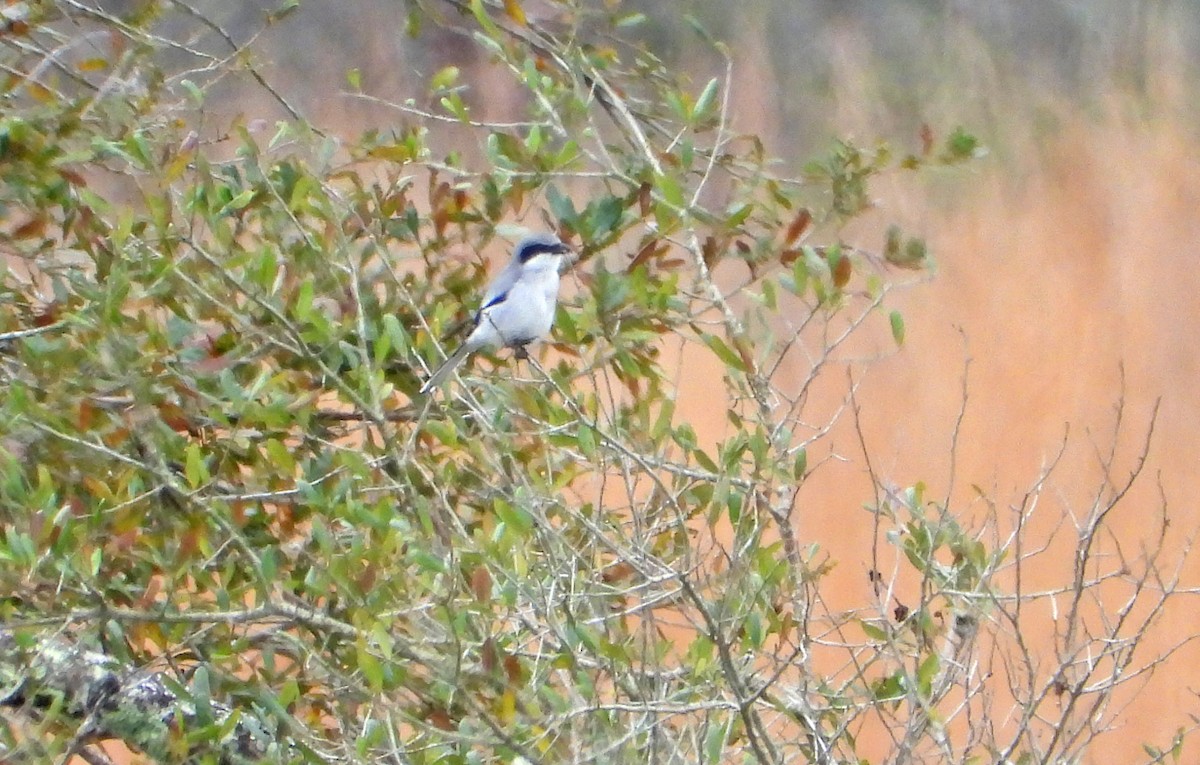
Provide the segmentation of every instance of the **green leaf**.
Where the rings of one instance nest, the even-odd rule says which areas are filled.
[[[303,322],[308,321],[312,314],[312,309],[315,288],[311,277],[306,279],[301,284],[293,305],[293,314],[297,320]]]
[[[762,282],[762,298],[763,304],[769,311],[773,311],[777,310],[777,295],[775,281],[765,278]]]
[[[549,184],[546,188],[546,196],[551,212],[559,221],[568,225],[573,228],[578,215],[570,198],[563,194],[555,184]]]
[[[736,353],[719,337],[715,335],[705,333],[701,335],[701,339],[718,357],[727,366],[742,372],[746,372],[747,370],[745,363],[741,357]]]
[[[757,651],[761,649],[764,637],[763,625],[760,615],[756,612],[751,612],[744,621],[744,625],[747,639],[752,650]]]
[[[390,344],[397,356],[406,357],[409,352],[408,336],[396,315],[392,313],[386,313],[382,318],[384,330],[390,340]]]
[[[719,83],[716,78],[712,78],[703,90],[697,100],[692,110],[692,121],[694,123],[705,118],[714,106],[719,89]]]
[[[430,81],[430,86],[433,91],[440,91],[448,89],[455,85],[459,78],[461,71],[458,66],[446,66],[433,75]]]
[[[952,163],[961,162],[984,155],[986,151],[977,137],[967,132],[963,127],[958,126],[946,140],[944,151],[941,158],[943,162]]]
[[[371,653],[369,645],[365,639],[359,639],[356,644],[356,656],[358,668],[367,682],[373,693],[379,693],[383,690],[384,668],[380,661]]]
[[[474,16],[486,34],[494,38],[501,36],[501,32],[499,28],[490,18],[487,13],[482,0],[470,0],[470,7]]]
[[[713,473],[719,473],[720,469],[717,465],[704,451],[698,449],[694,451],[693,455],[699,465],[705,469]]]
[[[409,557],[413,563],[423,570],[433,573],[440,574],[445,572],[446,568],[445,562],[443,558],[421,548],[410,550]]]
[[[675,404],[674,400],[670,398],[666,398],[661,403],[658,414],[652,427],[651,426],[650,437],[656,442],[660,440],[670,429],[675,409]]]
[[[277,700],[281,707],[287,707],[300,698],[300,691],[298,682],[294,679],[288,679],[283,685],[277,695]]]
[[[199,664],[192,676],[189,686],[190,695],[196,714],[197,722],[201,727],[213,724],[212,703],[212,698],[209,669],[203,664]]]
[[[264,580],[269,581],[274,580],[278,572],[278,558],[276,554],[276,548],[265,548],[261,554],[261,574]]]
[[[674,439],[677,444],[685,449],[690,450],[696,448],[698,441],[696,433],[689,423],[684,422],[674,429]]]
[[[860,627],[869,639],[877,641],[886,641],[888,638],[887,632],[882,629],[863,620],[858,620]]]
[[[607,196],[589,205],[588,216],[588,229],[593,239],[603,239],[611,234],[620,222],[623,210],[623,205],[620,199],[612,196]]]
[[[460,442],[458,429],[451,423],[443,421],[428,420],[424,424],[424,428],[430,435],[447,448],[457,448]]]
[[[533,529],[534,519],[528,511],[517,505],[511,504],[502,498],[496,498],[493,503],[493,508],[496,515],[506,526],[521,536],[525,536]]]
[[[889,317],[892,335],[897,346],[903,346],[905,339],[905,325],[903,317],[898,311],[892,310]]]
[[[233,197],[218,211],[218,215],[223,215],[238,211],[246,207],[254,198],[257,193],[255,189],[245,189]]]
[[[705,754],[705,761],[711,765],[715,765],[721,761],[721,754],[725,746],[730,727],[731,721],[727,720],[724,724],[719,724],[713,718],[709,723],[705,738],[704,748]]]
[[[936,653],[931,653],[920,665],[917,672],[917,681],[918,691],[922,698],[929,699],[932,694],[932,684],[940,669],[940,659]]]
[[[284,0],[279,6],[267,14],[267,21],[272,24],[281,21],[298,9],[300,4],[300,0]]]
[[[469,111],[457,92],[453,92],[446,96],[441,98],[439,102],[445,110],[454,116],[460,121],[465,123],[470,121]]]
[[[874,682],[871,689],[873,698],[877,701],[900,701],[905,695],[905,684],[904,675],[900,670],[890,675]]]
[[[655,185],[664,200],[673,207],[681,208],[685,205],[683,191],[677,179],[672,176],[666,175],[658,175],[655,179]]]
[[[807,288],[809,273],[808,265],[804,258],[797,258],[792,265],[792,282],[789,286],[793,294],[803,297]]]
[[[272,437],[265,442],[265,448],[273,466],[282,473],[290,475],[295,471],[295,461],[292,452],[282,442]]]
[[[576,436],[578,445],[583,455],[589,458],[595,454],[596,446],[595,431],[590,427],[586,425],[580,425]]]
[[[196,488],[208,482],[210,477],[203,456],[200,444],[193,442],[188,445],[185,454],[185,478],[191,488]]]
[[[801,481],[805,477],[807,470],[807,450],[802,448],[796,453],[793,466],[793,477],[797,482]]]

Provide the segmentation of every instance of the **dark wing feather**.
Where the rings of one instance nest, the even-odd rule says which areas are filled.
[[[483,311],[504,301],[508,297],[508,292],[506,291],[492,297],[489,301],[482,305],[476,315],[476,322],[478,322],[481,316]]]

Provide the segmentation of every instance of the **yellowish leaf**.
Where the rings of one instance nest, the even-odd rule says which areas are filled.
[[[529,26],[523,8],[518,0],[504,0],[505,12],[517,23],[522,26]]]

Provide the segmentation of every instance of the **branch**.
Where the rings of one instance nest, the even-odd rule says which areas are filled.
[[[180,731],[227,724],[236,710],[212,700],[202,707],[174,692],[175,682],[158,673],[147,673],[123,666],[118,660],[104,652],[83,648],[60,636],[37,638],[28,645],[11,630],[0,629],[0,706],[32,711],[58,708],[59,719],[78,725],[71,748],[106,739],[116,739],[156,760],[190,763],[211,762],[214,754],[221,765],[235,765],[264,759],[276,740],[271,723],[239,709],[227,735],[215,743],[188,748],[185,759],[179,760]]]

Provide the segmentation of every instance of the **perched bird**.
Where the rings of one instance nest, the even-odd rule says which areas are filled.
[[[474,327],[462,345],[436,369],[419,391],[424,394],[438,387],[469,354],[484,348],[512,347],[522,354],[526,345],[547,335],[553,323],[559,286],[559,273],[563,256],[571,250],[553,234],[541,233],[525,237],[516,246],[510,261],[488,286],[480,308],[474,318]]]

